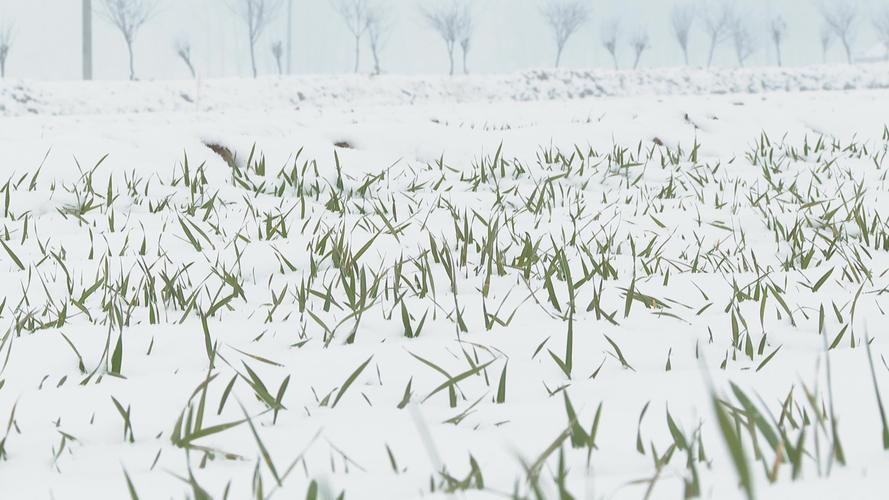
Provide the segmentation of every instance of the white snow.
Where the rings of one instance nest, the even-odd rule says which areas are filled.
[[[889,273],[888,168],[889,65],[851,67],[621,73],[565,71],[465,78],[351,77],[127,83],[17,83],[1,86],[0,155],[4,225],[0,261],[5,297],[0,315],[8,328],[0,341],[0,498],[39,499],[129,498],[124,470],[140,499],[199,497],[189,480],[216,498],[305,498],[314,479],[323,498],[371,499],[394,498],[536,498],[531,478],[538,477],[542,498],[559,498],[560,453],[564,452],[565,486],[574,498],[638,499],[681,497],[696,473],[704,499],[745,498],[712,405],[710,387],[741,416],[737,422],[757,498],[882,499],[889,486],[889,463],[865,343],[870,336],[877,383],[887,399],[889,343],[884,328]],[[796,481],[787,448],[773,449],[764,428],[785,431],[790,445],[804,448]],[[220,430],[175,443],[194,424],[207,379],[202,429]],[[749,396],[763,420],[744,412],[730,381]],[[601,403],[594,448],[580,442],[593,427]],[[236,155],[234,170],[208,144]],[[348,297],[364,280],[366,301]],[[564,367],[571,324],[570,379]],[[577,418],[572,427],[564,397],[568,395]],[[575,286],[576,311],[570,315],[570,282]],[[846,463],[836,457],[836,434]]]

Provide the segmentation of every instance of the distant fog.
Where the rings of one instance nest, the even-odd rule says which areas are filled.
[[[136,72],[139,79],[174,79],[191,77],[187,67],[177,57],[174,47],[177,40],[189,40],[196,69],[202,77],[247,76],[251,74],[246,30],[224,0],[160,0],[160,9],[135,39]],[[7,77],[29,79],[79,79],[81,75],[81,0],[0,0],[0,22],[14,25],[14,39],[7,63]],[[539,13],[540,0],[472,0],[475,34],[467,65],[472,73],[507,72],[552,66],[555,49],[552,37]],[[590,0],[594,17],[567,43],[562,66],[574,68],[611,67],[611,58],[601,45],[602,24],[618,17],[622,35],[618,52],[621,67],[631,66],[634,58],[626,38],[644,28],[650,35],[651,48],[642,55],[640,68],[679,65],[683,56],[673,36],[669,17],[674,0]],[[294,49],[291,63],[294,73],[351,73],[353,66],[353,40],[328,0],[294,0]],[[737,3],[750,21],[755,49],[747,65],[775,64],[775,53],[766,33],[769,21],[777,12],[786,17],[788,28],[784,61],[788,65],[821,63],[822,55],[819,38],[822,22],[813,0],[742,0]],[[392,31],[382,52],[382,70],[386,73],[447,73],[448,62],[444,44],[426,25],[419,9],[428,0],[390,0]],[[96,79],[127,79],[127,51],[122,37],[97,13],[94,20],[94,62]],[[866,55],[878,44],[878,37],[870,19],[888,0],[860,0],[854,48],[856,56]],[[260,74],[274,74],[276,70],[271,48],[274,41],[286,41],[286,15],[282,10],[256,46]],[[691,64],[702,65],[706,62],[707,43],[699,20],[691,35]],[[736,66],[737,61],[729,41],[716,52],[716,65]],[[846,58],[839,43],[833,42],[828,61],[842,63]],[[366,42],[362,47],[361,72],[370,73],[373,67]],[[96,9],[102,9],[105,0],[93,0]]]

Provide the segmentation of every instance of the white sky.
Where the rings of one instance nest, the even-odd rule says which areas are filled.
[[[177,60],[173,47],[177,38],[190,39],[198,72],[207,77],[248,75],[247,34],[223,0],[160,0],[162,6],[153,20],[140,33],[136,43],[138,77],[145,79],[164,79],[188,77],[186,68]],[[9,77],[29,79],[77,79],[80,75],[80,0],[0,0],[0,20],[14,23],[16,38],[7,66]],[[470,57],[470,69],[475,72],[503,72],[550,66],[555,53],[551,37],[540,17],[538,7],[540,0],[472,0],[475,5],[476,42]],[[652,36],[652,49],[643,56],[642,67],[678,65],[681,54],[671,34],[669,12],[674,0],[590,0],[595,18],[568,43],[562,66],[580,68],[611,65],[599,41],[601,24],[618,16],[626,34],[644,26]],[[294,0],[295,29],[294,71],[298,73],[338,73],[351,71],[353,54],[350,36],[327,0]],[[425,26],[418,7],[429,0],[386,0],[392,5],[393,29],[383,57],[384,70],[391,73],[441,73],[448,69],[444,46]],[[785,60],[790,65],[817,63],[822,59],[818,39],[821,23],[813,0],[739,0],[750,13],[752,22],[764,31],[771,12],[782,12],[790,23]],[[125,45],[121,36],[97,16],[95,22],[95,59],[97,79],[122,79],[127,77]],[[856,47],[862,53],[877,42],[869,18],[878,6],[889,5],[889,0],[854,0],[862,5]],[[260,72],[273,73],[274,63],[270,48],[273,41],[285,38],[285,13],[266,33],[258,48]],[[770,64],[775,58],[763,32],[759,36],[759,47],[749,64]],[[705,57],[704,37],[699,24],[693,35],[692,63],[703,64]],[[735,65],[734,51],[727,43],[717,53],[720,64]],[[830,60],[838,62],[844,60],[840,46],[834,43]],[[632,64],[630,50],[625,42],[621,56],[623,66]],[[371,70],[370,55],[365,49],[362,70]],[[92,0],[100,7],[104,0]]]

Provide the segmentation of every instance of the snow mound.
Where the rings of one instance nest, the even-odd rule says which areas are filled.
[[[219,111],[296,109],[304,105],[346,107],[358,104],[401,105],[428,102],[487,102],[561,100],[614,96],[663,95],[693,95],[881,89],[889,88],[889,63],[851,66],[815,66],[792,68],[719,68],[711,69],[673,68],[638,71],[582,70],[536,70],[513,74],[452,77],[436,76],[383,76],[341,75],[262,78],[254,80],[228,79],[192,81],[98,82],[35,82],[21,81],[0,83],[0,116],[17,116],[30,114],[55,115],[141,113],[180,111]]]

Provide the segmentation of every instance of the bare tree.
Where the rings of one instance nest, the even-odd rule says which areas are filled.
[[[128,48],[130,80],[135,80],[134,45],[136,37],[141,28],[148,22],[156,10],[157,4],[156,0],[104,0],[105,8],[103,13],[107,21],[115,27],[123,36]]]
[[[421,11],[429,25],[442,39],[445,43],[449,58],[449,74],[453,76],[455,69],[455,61],[454,54],[457,44],[461,42],[468,37],[467,33],[472,30],[472,22],[470,4],[464,0],[440,0]]]
[[[274,41],[271,47],[271,50],[276,63],[279,76],[283,75],[283,66],[282,62],[284,51],[283,42],[279,41]]]
[[[252,71],[253,76],[255,79],[258,75],[256,57],[256,45],[262,35],[274,18],[276,12],[278,11],[282,4],[282,0],[229,0],[231,7],[240,18],[246,26],[248,37]]]
[[[620,33],[620,27],[618,19],[613,19],[602,25],[601,41],[604,48],[608,51],[611,56],[615,70],[619,70],[619,63],[617,55],[617,49]]]
[[[466,18],[466,23],[460,37],[460,44],[462,55],[462,61],[463,71],[465,75],[469,75],[468,60],[469,54],[472,47],[472,39],[474,32],[474,27],[471,15]]]
[[[354,39],[354,72],[357,73],[360,67],[360,52],[361,40],[369,28],[369,24],[373,7],[370,5],[368,0],[332,0],[334,8],[343,20]]]
[[[541,9],[541,14],[553,33],[556,44],[555,68],[559,68],[563,51],[568,41],[579,29],[583,25],[590,20],[592,13],[590,9],[583,0],[546,0]]]
[[[823,0],[819,5],[819,9],[826,25],[834,36],[839,40],[843,47],[849,64],[853,63],[852,45],[856,34],[858,11],[856,4],[849,0]]]
[[[743,67],[748,59],[755,51],[755,46],[756,42],[754,33],[748,23],[745,16],[737,14],[732,17],[730,25],[731,40],[737,59],[739,66]]]
[[[694,22],[696,9],[692,4],[674,5],[671,14],[671,21],[674,35],[683,52],[685,64],[689,65],[689,49],[690,33]]]
[[[884,49],[885,58],[889,61],[889,5],[883,7],[874,18],[873,23]]]
[[[779,15],[775,15],[771,20],[769,24],[769,35],[775,50],[778,67],[783,66],[783,44],[786,37],[787,29],[787,23],[783,16]]]
[[[819,35],[819,39],[821,47],[822,55],[822,62],[826,64],[828,59],[828,53],[831,46],[833,42],[833,33],[829,26],[823,25],[820,30]]]
[[[707,62],[708,67],[712,66],[713,61],[717,47],[729,39],[732,35],[731,23],[735,16],[734,9],[734,4],[727,0],[717,0],[717,2],[709,5],[705,10],[703,19],[704,29],[709,39],[709,52]]]
[[[373,74],[377,75],[381,74],[381,62],[380,60],[381,52],[387,40],[388,34],[391,28],[388,11],[378,4],[370,13],[368,20],[368,28],[367,30],[370,48],[374,63],[374,67]]]
[[[197,76],[195,68],[192,61],[191,50],[191,45],[189,41],[184,39],[176,40],[175,49],[178,57],[185,63],[191,74],[192,78],[196,78]]]
[[[13,38],[13,26],[10,24],[0,25],[0,78],[6,78],[6,62],[12,46]]]
[[[640,29],[630,38],[630,43],[634,51],[635,56],[633,68],[635,70],[638,68],[643,52],[649,48],[650,44],[650,38],[648,33],[645,29]]]

